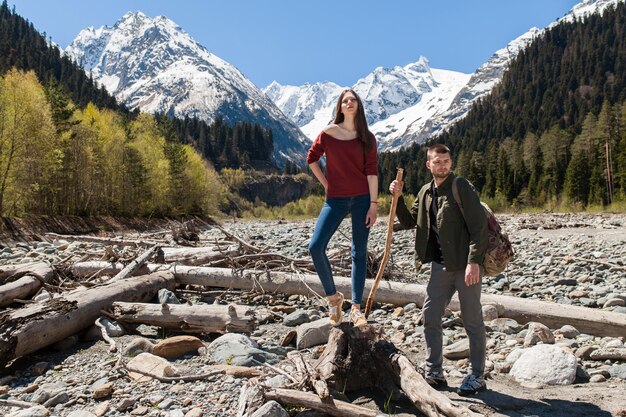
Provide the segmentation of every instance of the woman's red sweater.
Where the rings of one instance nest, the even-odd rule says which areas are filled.
[[[326,175],[328,183],[327,197],[352,197],[369,193],[367,175],[378,175],[378,162],[376,142],[375,139],[370,150],[366,152],[358,138],[347,140],[337,139],[325,132],[321,132],[309,149],[307,156],[307,165],[318,161],[322,155],[326,155]]]

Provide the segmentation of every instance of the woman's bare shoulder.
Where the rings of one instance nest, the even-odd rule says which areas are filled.
[[[322,131],[332,136],[334,136],[340,133],[340,127],[336,124],[332,123],[328,125],[327,125]]]

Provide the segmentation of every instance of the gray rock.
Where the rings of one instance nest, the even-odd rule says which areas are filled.
[[[289,417],[289,415],[286,411],[280,404],[273,400],[268,402],[255,411],[250,417]]]
[[[158,292],[157,298],[159,303],[162,304],[180,304],[180,302],[176,296],[173,292],[165,288],[161,288]]]
[[[510,352],[507,356],[505,360],[507,362],[512,364],[516,362],[527,349],[521,348],[517,348]]]
[[[44,289],[42,289],[40,293],[33,298],[34,301],[39,303],[44,302],[52,298],[52,297],[48,291]]]
[[[46,417],[49,415],[49,411],[43,406],[37,406],[11,413],[6,415],[5,417]]]
[[[528,330],[524,340],[524,345],[525,347],[536,345],[537,343],[552,344],[555,342],[555,338],[549,328],[541,323],[535,322],[530,322]]]
[[[408,303],[402,308],[404,308],[404,312],[407,313],[414,311],[418,308],[417,307],[416,303]]]
[[[66,417],[96,417],[95,414],[92,413],[86,410],[77,410],[72,412]]]
[[[283,320],[283,324],[286,326],[293,327],[306,323],[310,322],[310,318],[307,312],[303,310],[297,310],[292,313],[288,314]]]
[[[454,360],[455,359],[461,359],[469,357],[470,348],[469,343],[469,339],[465,338],[445,347],[443,351],[443,355],[448,359]]]
[[[293,382],[290,379],[283,375],[278,375],[264,381],[263,385],[276,388],[285,387]]]
[[[221,336],[215,340],[209,345],[208,349],[211,354],[214,363],[242,366],[255,366],[266,362],[271,364],[276,363],[280,360],[277,355],[259,349],[259,345],[247,336],[233,333],[229,333]]]
[[[614,365],[610,367],[609,367],[608,371],[611,377],[615,377],[624,380],[626,380],[626,365]]]
[[[30,399],[29,401],[37,403],[42,404],[51,398],[61,393],[66,391],[67,385],[63,382],[59,382],[55,383],[45,383],[40,386]]]
[[[561,348],[553,345],[538,345],[526,350],[513,365],[510,372],[517,382],[527,385],[565,385],[573,383],[576,377],[577,361],[575,356],[562,350]]]
[[[120,337],[126,334],[124,329],[118,321],[111,320],[105,317],[100,317],[100,324],[103,325],[107,333],[111,337]]]
[[[319,320],[299,326],[297,330],[297,335],[296,346],[299,350],[327,343],[330,331],[332,327],[328,318],[324,318]]]
[[[605,377],[601,374],[597,374],[590,377],[589,382],[595,383],[604,382],[606,381],[606,377]]]
[[[484,321],[491,321],[498,318],[498,312],[497,308],[493,305],[489,304],[482,306],[482,313]]]
[[[590,359],[592,352],[593,352],[599,348],[595,346],[586,345],[581,347],[576,350],[575,355],[578,358],[584,359],[585,360]]]
[[[603,308],[607,308],[615,306],[619,306],[621,307],[626,305],[626,301],[620,298],[610,298],[603,304]]]
[[[498,318],[486,323],[486,327],[491,331],[504,333],[507,334],[514,334],[518,333],[521,328],[518,322],[512,319],[508,318]]]
[[[65,392],[61,392],[47,400],[43,405],[48,408],[51,408],[59,404],[63,404],[69,401],[69,397],[67,393]]]
[[[125,348],[122,354],[128,357],[134,357],[141,353],[146,352],[151,352],[154,344],[147,339],[139,337],[132,340]]]
[[[166,410],[170,408],[174,405],[175,401],[173,399],[169,398],[158,403],[157,409],[158,408],[164,410]]]
[[[128,410],[134,406],[136,402],[136,399],[132,398],[123,398],[117,405],[117,410],[121,412],[124,412]]]
[[[554,332],[555,335],[561,335],[565,338],[573,339],[577,337],[580,333],[576,328],[570,325],[564,325],[559,329]]]
[[[626,361],[626,348],[622,347],[623,348],[612,348],[601,348],[594,351],[590,354],[590,358],[594,360],[605,360],[610,359],[608,360]]]

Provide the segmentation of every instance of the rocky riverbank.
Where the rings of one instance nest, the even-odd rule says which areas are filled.
[[[492,416],[552,415],[557,416],[608,416],[626,413],[626,337],[605,337],[583,334],[571,326],[550,330],[538,324],[522,325],[510,319],[498,318],[496,310],[485,305],[484,312],[488,326],[488,390],[469,400],[463,399],[450,388],[444,394],[481,414]],[[236,416],[240,390],[248,379],[239,375],[216,375],[195,382],[139,382],[131,378],[116,364],[119,358],[104,341],[90,341],[81,336],[12,362],[0,378],[0,400],[34,403],[42,406],[22,410],[0,402],[0,411],[3,415],[104,416],[144,415],[149,416]],[[626,216],[618,214],[589,215],[571,214],[499,216],[514,245],[516,256],[504,275],[484,278],[484,293],[510,295],[626,314]],[[249,366],[265,361],[295,376],[295,367],[288,357],[295,351],[312,360],[319,355],[323,346],[314,341],[328,332],[323,305],[317,298],[213,289],[181,289],[175,294],[181,302],[226,304],[232,302],[255,306],[259,327],[250,337],[205,335],[200,338],[207,347],[169,361],[183,374],[201,373],[214,363]],[[307,247],[315,221],[227,221],[223,227],[249,243],[292,258],[308,258]],[[410,303],[403,306],[377,305],[371,316],[372,322],[381,324],[393,343],[417,364],[424,355],[423,334],[417,305]],[[50,242],[26,243],[5,247],[0,253],[0,263],[4,265],[39,260],[58,263],[105,251],[104,245],[51,239]],[[467,369],[467,341],[459,315],[450,311],[445,317],[446,373],[451,387],[458,385]],[[394,279],[424,284],[429,274],[428,264],[415,271],[412,252],[413,231],[399,231],[394,234],[392,265]],[[386,397],[372,392],[352,392],[347,388],[347,400],[386,413],[415,416],[416,410],[401,396]],[[156,344],[163,339],[163,333],[155,327],[139,326],[140,335],[124,335],[115,339],[123,352],[141,336]],[[386,228],[385,218],[372,229],[369,248],[374,255],[382,253]],[[289,378],[259,364],[256,368],[265,374],[265,384],[272,386],[289,385]],[[350,238],[349,223],[344,221],[328,250],[348,247]],[[201,242],[210,242],[222,236],[216,228],[200,233]],[[302,417],[323,415],[291,409],[290,413]],[[298,333],[290,344],[284,338],[294,330]],[[104,386],[111,390],[100,397]]]

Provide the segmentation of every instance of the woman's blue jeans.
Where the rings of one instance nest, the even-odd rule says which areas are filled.
[[[366,215],[370,205],[370,196],[368,194],[355,197],[337,198],[327,198],[318,218],[309,247],[314,265],[327,297],[337,292],[335,286],[330,263],[326,253],[328,243],[346,216],[351,213],[352,227],[352,304],[361,304],[367,269],[367,245],[369,229],[365,224]]]

